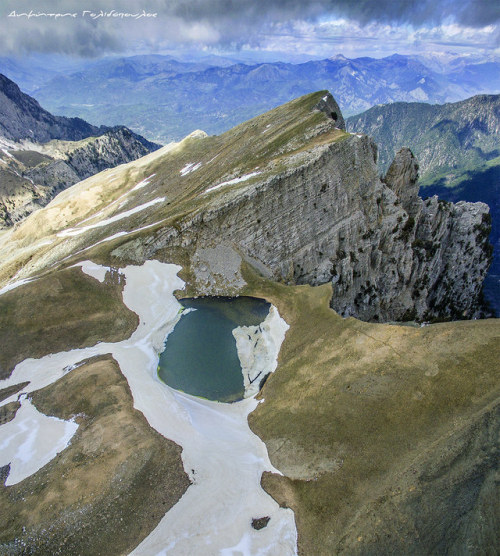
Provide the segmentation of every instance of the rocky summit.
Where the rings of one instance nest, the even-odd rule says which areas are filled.
[[[498,437],[500,329],[497,319],[481,319],[480,287],[490,262],[488,207],[482,203],[449,203],[419,197],[418,163],[409,148],[399,150],[383,179],[377,172],[377,146],[369,136],[346,132],[341,110],[327,90],[299,98],[214,137],[200,131],[138,159],[94,175],[59,193],[49,204],[0,234],[0,432],[7,448],[1,461],[0,550],[9,553],[156,554],[169,547],[177,554],[249,552],[288,555],[460,553],[465,545],[474,553],[494,553],[498,548]],[[175,296],[256,296],[272,304],[266,325],[239,330],[249,367],[267,363],[259,401],[253,395],[232,404],[214,403],[173,390],[157,378],[158,357],[183,311]],[[36,444],[36,459],[16,444],[15,429],[30,416],[50,442]],[[419,326],[413,321],[450,320]],[[408,321],[405,326],[383,321]]]

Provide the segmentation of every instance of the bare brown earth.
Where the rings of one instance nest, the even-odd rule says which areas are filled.
[[[0,486],[0,553],[12,555],[23,554],[66,554],[93,555],[127,554],[147,536],[167,511],[178,501],[189,485],[180,457],[181,448],[154,431],[140,412],[134,409],[130,388],[111,355],[92,359],[57,382],[33,394],[32,401],[40,412],[65,419],[76,416],[79,427],[69,446],[35,474],[11,487]]]
[[[460,554],[496,554],[500,543],[499,441],[500,425],[500,322],[496,320],[457,322],[420,328],[363,323],[352,318],[344,320],[328,308],[332,287],[285,287],[252,277],[248,291],[272,301],[290,326],[280,353],[278,369],[265,384],[262,403],[249,417],[250,426],[266,443],[272,463],[285,475],[264,474],[261,485],[281,504],[295,510],[300,555]]]
[[[0,407],[0,425],[6,424],[14,418],[17,412],[21,405],[18,401],[14,401],[4,405]]]
[[[116,342],[128,338],[138,325],[138,317],[123,304],[121,294],[123,286],[114,274],[108,273],[104,284],[83,273],[80,268],[70,268],[23,285],[0,296],[0,379],[8,378],[16,364],[29,357],[39,358],[48,354],[91,346],[99,341]]]
[[[28,382],[24,382],[22,383],[16,384],[9,387],[3,388],[5,389],[0,389],[0,402],[6,399],[12,395],[20,391],[24,388],[30,383]]]

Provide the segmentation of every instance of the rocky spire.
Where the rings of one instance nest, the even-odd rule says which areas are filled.
[[[411,150],[407,147],[403,147],[397,153],[383,181],[385,182],[387,186],[395,192],[399,199],[402,207],[411,216],[415,216],[419,209],[421,203],[418,193],[419,193],[418,174],[419,165]]]

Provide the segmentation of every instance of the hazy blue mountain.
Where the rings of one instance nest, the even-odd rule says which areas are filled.
[[[147,56],[104,60],[76,73],[55,76],[34,92],[34,96],[53,113],[77,115],[93,123],[124,124],[151,139],[166,142],[179,139],[195,129],[202,129],[210,134],[219,133],[251,117],[301,95],[320,89],[331,89],[346,115],[358,113],[374,105],[399,101],[447,102],[470,97],[472,75],[481,71],[465,66],[453,67],[455,72],[452,76],[430,69],[418,59],[407,56],[395,55],[381,59],[365,58],[349,59],[341,55],[328,59],[297,64],[277,62],[249,65],[240,63],[223,67],[202,67],[202,63],[181,63],[169,57]],[[459,84],[463,73],[466,86]],[[485,73],[493,69],[489,65]]]
[[[67,75],[80,71],[85,68],[89,68],[97,61],[55,54],[31,54],[24,56],[6,56],[0,57],[0,72],[16,83],[20,87],[23,92],[30,94],[50,80],[58,75],[66,74]]]
[[[442,105],[432,105],[424,103],[396,103],[384,106],[376,106],[366,112],[346,119],[349,131],[365,133],[373,137],[379,145],[379,164],[381,173],[385,173],[395,153],[403,146],[409,146],[419,161],[421,190],[423,196],[438,195],[441,199],[453,202],[461,200],[486,202],[490,207],[492,219],[491,241],[494,246],[494,257],[490,272],[485,282],[485,295],[500,315],[500,95],[479,95],[464,101]],[[467,67],[466,72],[473,71]]]

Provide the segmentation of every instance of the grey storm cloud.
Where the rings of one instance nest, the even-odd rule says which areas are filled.
[[[333,16],[349,18],[363,25],[374,22],[385,23],[409,23],[417,26],[437,24],[449,18],[463,25],[477,28],[500,21],[500,3],[496,0],[316,0],[196,0],[104,0],[2,0],[0,4],[0,50],[6,52],[52,52],[90,56],[127,50],[133,41],[145,41],[152,46],[156,43],[184,44],[191,43],[214,45],[219,44],[258,44],[260,34],[270,30],[275,24],[295,20],[314,21],[321,17]],[[83,10],[99,13],[112,11],[139,14],[143,11],[157,14],[157,17],[122,18],[105,16],[94,18],[81,16]],[[8,17],[14,11],[18,13],[76,14],[56,19],[50,16]]]
[[[326,13],[348,17],[362,23],[377,22],[411,23],[418,26],[427,23],[438,23],[447,17],[452,17],[459,23],[471,26],[482,26],[498,22],[500,18],[500,3],[496,0],[332,0],[316,1],[286,0],[178,0],[167,3],[171,11],[188,20],[206,19],[212,21],[244,16],[252,21],[261,21],[271,16],[280,17],[313,18]]]

